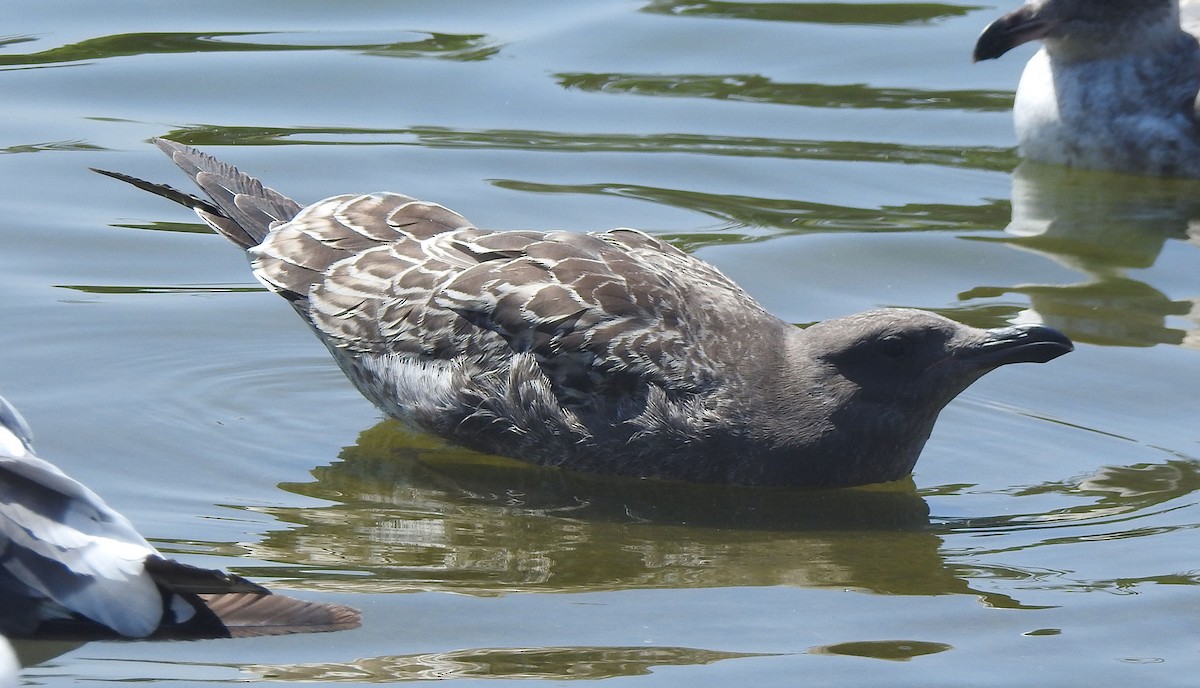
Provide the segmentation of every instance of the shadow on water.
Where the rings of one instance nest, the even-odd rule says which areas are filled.
[[[962,300],[1017,294],[1027,297],[1042,320],[1081,342],[1125,346],[1149,346],[1166,343],[1200,347],[1200,292],[1183,299],[1174,299],[1148,284],[1129,276],[1127,271],[1151,267],[1169,241],[1187,241],[1200,247],[1200,182],[1183,179],[1163,179],[1120,175],[1025,163],[1013,173],[1012,218],[1004,237],[969,237],[973,240],[1000,243],[1039,255],[1087,276],[1084,282],[1064,285],[1025,284],[1008,287],[981,286],[960,294]],[[1180,316],[1187,328],[1172,327],[1167,320]]]

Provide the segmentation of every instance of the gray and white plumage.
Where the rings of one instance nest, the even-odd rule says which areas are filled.
[[[899,479],[911,470],[943,405],[985,372],[1007,362],[1049,360],[1072,349],[1069,340],[1052,329],[1030,326],[981,331],[920,310],[885,309],[820,323],[802,331],[774,317],[714,267],[644,233],[623,228],[595,234],[480,230],[447,208],[394,193],[336,196],[303,208],[229,166],[186,146],[159,139],[158,145],[205,190],[208,200],[118,173],[103,172],[195,209],[202,219],[248,252],[256,278],[290,301],[363,394],[393,417],[468,447],[551,466],[618,475],[754,485],[848,485]]]
[[[1200,177],[1200,120],[1197,97],[1200,92],[1200,46],[1195,35],[1200,25],[1200,6],[1193,0],[1180,5],[1178,0],[1029,0],[1023,6],[989,24],[980,35],[974,51],[975,60],[998,58],[1015,46],[1040,38],[1042,47],[1027,64],[1018,85],[1014,107],[1014,121],[1021,155],[1036,161],[1146,175]]]
[[[13,650],[7,639],[0,635],[0,688],[16,688],[19,684],[19,672],[20,666]]]
[[[358,613],[346,607],[309,602],[275,595],[258,585],[234,575],[185,565],[165,558],[136,531],[130,521],[107,505],[98,495],[34,453],[30,428],[12,405],[0,397],[0,632],[13,637],[65,636],[70,637],[224,637],[232,635],[260,635],[351,628],[358,625]]]

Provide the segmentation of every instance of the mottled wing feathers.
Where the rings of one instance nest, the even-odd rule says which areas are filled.
[[[562,232],[498,232],[479,230],[461,216],[441,206],[393,193],[336,196],[303,208],[229,165],[181,144],[158,139],[157,144],[210,196],[211,204],[162,186],[119,177],[190,207],[225,237],[249,250],[256,278],[289,300],[331,347],[354,356],[408,356],[429,360],[476,359],[484,369],[498,370],[513,352],[530,352],[563,398],[585,400],[597,392],[650,383],[670,392],[693,392],[706,388],[720,374],[712,366],[737,363],[738,338],[710,336],[717,331],[753,330],[769,317],[759,305],[715,268],[643,233],[623,228],[596,235]],[[728,351],[705,350],[723,341]]]
[[[630,229],[593,235],[565,232],[494,232],[475,229],[462,217],[442,207],[395,194],[335,197],[307,207],[290,222],[277,227],[253,253],[256,276],[291,300],[332,345],[358,354],[414,356],[441,359],[530,351],[561,393],[583,397],[632,375],[670,390],[694,391],[704,387],[715,375],[693,351],[724,315],[736,313],[739,319],[764,314],[760,306],[716,269],[660,241]]]

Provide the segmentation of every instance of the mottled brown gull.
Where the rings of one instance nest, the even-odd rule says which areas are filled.
[[[910,473],[942,407],[971,383],[1000,364],[1049,361],[1073,348],[1066,336],[1033,324],[982,331],[918,309],[883,309],[819,323],[802,330],[775,318],[716,268],[641,232],[623,228],[597,234],[481,230],[442,206],[391,193],[335,196],[304,208],[232,167],[185,146],[159,139],[158,144],[205,191],[210,201],[117,173],[104,173],[193,208],[213,228],[248,252],[256,278],[289,301],[364,395],[390,415],[467,447],[546,465],[600,473],[747,485],[834,486],[896,480]]]
[[[1014,106],[1014,120],[1021,156],[1034,160],[1077,167],[1164,176],[1200,177],[1200,127],[1197,98],[1200,87],[1200,48],[1194,35],[1200,10],[1194,1],[1183,4],[1183,18],[1178,0],[1029,0],[1025,5],[989,24],[980,35],[974,51],[974,60],[996,59],[1017,45],[1040,39],[1043,45],[1026,66],[1019,83]]]
[[[114,636],[191,638],[266,635],[348,629],[359,625],[359,612],[346,607],[274,595],[261,586],[231,574],[189,566],[163,557],[125,519],[92,491],[33,453],[31,431],[22,417],[6,400],[0,397],[0,633],[13,637],[101,638]]]

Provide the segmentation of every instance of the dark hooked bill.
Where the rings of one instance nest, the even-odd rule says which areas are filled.
[[[1008,327],[988,330],[988,339],[968,354],[969,358],[987,366],[997,366],[1020,362],[1039,363],[1047,362],[1072,351],[1074,347],[1070,339],[1055,329],[1040,325],[1017,325]]]
[[[998,58],[1010,50],[1024,43],[1042,38],[1053,28],[1054,22],[1037,17],[1032,8],[1025,6],[996,19],[985,28],[978,39],[973,52],[973,61],[978,61]]]

